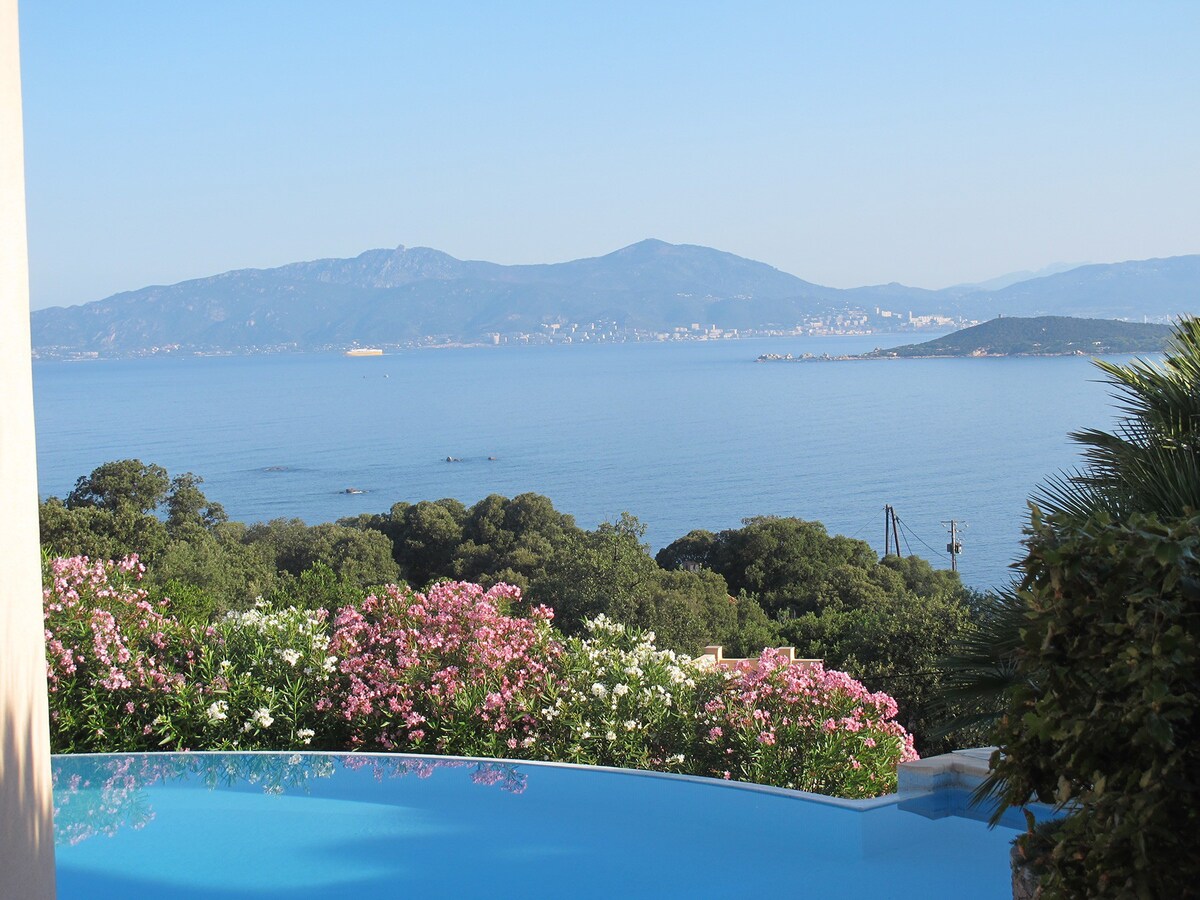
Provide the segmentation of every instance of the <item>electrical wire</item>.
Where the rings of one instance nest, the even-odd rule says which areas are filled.
[[[874,521],[869,520],[859,527],[854,533],[849,536],[851,539],[855,539],[864,531],[876,524]]]
[[[903,530],[906,546],[908,545],[908,535],[909,533],[923,545],[932,553],[940,557],[946,557],[947,554],[932,547],[917,534],[901,519],[897,515],[896,520]]]

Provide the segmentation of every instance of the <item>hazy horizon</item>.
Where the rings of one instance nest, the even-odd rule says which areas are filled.
[[[1200,60],[1190,51],[1200,28],[1200,6],[1055,4],[860,3],[828,10],[785,3],[697,3],[685,9],[626,3],[401,6],[371,1],[340,9],[310,2],[245,5],[214,0],[200,7],[113,2],[98,6],[22,5],[21,18],[32,306],[76,305],[145,286],[405,244],[505,264],[556,262],[605,254],[647,237],[726,250],[831,288],[897,282],[926,289],[979,282],[1077,259],[1099,263],[1200,252],[1193,222],[1200,194],[1194,161],[1200,154]]]

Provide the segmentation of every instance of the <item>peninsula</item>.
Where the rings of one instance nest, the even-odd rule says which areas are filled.
[[[1094,355],[1160,352],[1170,331],[1169,325],[1134,323],[1116,320],[1079,318],[1062,316],[1027,317],[999,317],[926,342],[870,351],[862,354],[833,357],[807,355],[798,357],[769,354],[759,357],[759,361],[822,360],[1031,356]]]

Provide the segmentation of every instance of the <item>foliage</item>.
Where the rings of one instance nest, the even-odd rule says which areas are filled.
[[[974,627],[962,630],[951,643],[948,654],[936,663],[943,673],[942,707],[945,715],[941,729],[958,732],[969,731],[980,735],[975,745],[992,742],[991,731],[999,721],[1013,689],[1019,682],[1018,662],[1021,646],[1021,630],[1025,621],[1025,603],[1013,586],[999,591],[978,596],[973,604]]]
[[[135,555],[117,562],[92,562],[84,557],[49,560],[44,576],[44,608],[52,746],[59,752],[83,752],[99,745],[111,750],[157,749],[165,736],[155,730],[170,714],[176,694],[184,687],[199,650],[191,632],[149,601],[146,591],[137,586],[144,568]]]
[[[534,607],[530,619],[507,615],[504,608],[519,597],[519,590],[500,584],[485,592],[479,585],[447,582],[436,585],[423,595],[395,586],[338,611],[330,648],[341,658],[337,675],[320,703],[321,709],[334,711],[343,721],[352,747],[503,757],[533,747],[540,737],[538,714],[555,691],[553,665],[561,650],[549,624],[553,613],[545,607]]]
[[[66,506],[71,509],[84,508],[96,508],[115,513],[128,512],[142,514],[154,511],[166,498],[171,483],[167,472],[162,466],[142,464],[140,460],[127,459],[104,463],[87,476],[81,476],[66,499]]]
[[[241,541],[249,547],[262,547],[273,559],[273,566],[277,571],[296,576],[318,564],[326,564],[342,581],[363,588],[395,581],[399,573],[393,560],[389,543],[384,537],[373,531],[326,523],[310,526],[297,519],[278,519],[247,527]]]
[[[562,683],[553,703],[540,712],[547,723],[549,751],[559,760],[577,763],[682,772],[689,748],[692,728],[694,672],[688,659],[655,646],[655,634],[628,628],[601,615],[585,623],[586,637],[569,639],[561,663]]]
[[[896,702],[885,693],[873,693],[844,673],[792,661],[782,652],[764,649],[758,666],[742,664],[735,670],[717,670],[697,681],[698,706],[701,711],[700,765],[702,774],[848,797],[869,797],[895,790],[897,762],[918,758],[910,736],[895,720]]]
[[[178,691],[178,704],[162,727],[170,729],[189,746],[215,750],[296,748],[311,745],[320,732],[319,745],[324,743],[328,724],[315,708],[321,691],[335,669],[337,658],[328,653],[330,640],[325,624],[326,610],[273,609],[263,600],[249,611],[232,611],[202,631],[203,650],[192,670],[189,683]]]
[[[847,676],[828,673],[801,698],[765,688],[750,671],[728,677],[701,674],[687,658],[655,646],[654,636],[600,617],[583,624],[588,636],[565,639],[551,627],[551,610],[536,605],[526,617],[511,612],[525,606],[516,587],[447,582],[420,593],[394,586],[343,606],[331,624],[323,609],[279,608],[264,600],[248,611],[231,611],[211,624],[173,618],[165,601],[153,605],[137,582],[142,565],[134,558],[111,564],[75,558],[47,562],[46,620],[52,742],[56,751],[180,749],[378,748],[492,757],[544,758],[700,773],[723,771],[831,791],[883,791],[889,782],[879,766],[894,768],[908,744],[880,740],[880,735],[903,736],[891,699],[867,694]],[[714,715],[732,729],[735,717],[768,724],[799,749],[785,760],[732,743],[729,755],[712,741]],[[875,748],[798,727],[797,704],[828,715],[878,731]],[[861,776],[824,770],[857,765],[869,770]],[[708,685],[703,704],[696,697],[699,677]],[[772,669],[768,683],[796,676]],[[837,759],[837,746],[856,755]]]
[[[1194,864],[1195,795],[1197,680],[1197,511],[1200,507],[1200,320],[1188,317],[1176,323],[1162,363],[1098,364],[1115,390],[1122,412],[1112,433],[1089,428],[1071,436],[1084,447],[1085,468],[1053,479],[1036,495],[1026,539],[1027,556],[1019,566],[1023,576],[1012,604],[989,626],[999,641],[996,662],[1015,667],[997,737],[1004,754],[985,789],[999,794],[1003,805],[1034,797],[1074,804],[1048,862],[1043,885],[1051,896],[1169,896],[1186,894],[1199,875]],[[975,655],[963,681],[969,687],[972,673],[986,690],[994,690],[1001,670]]]
[[[1113,433],[1091,428],[1072,434],[1072,439],[1083,446],[1085,469],[1051,479],[1034,499],[1047,513],[1083,519],[1103,510],[1120,522],[1137,511],[1169,517],[1180,515],[1186,510],[1200,510],[1200,318],[1186,318],[1176,322],[1161,364],[1137,360],[1127,366],[1099,360],[1095,363],[1105,374],[1122,411]]]
[[[952,648],[956,639],[973,631],[973,615],[964,590],[952,573],[933,570],[926,562],[915,557],[905,559],[890,557],[867,570],[843,566],[830,573],[818,607],[780,625],[785,640],[794,645],[802,656],[823,659],[827,665],[849,672],[872,687],[886,688],[900,705],[900,717],[906,728],[920,736],[923,752],[952,750],[950,743],[937,740],[933,735],[945,719],[944,684],[940,661]]]
[[[1103,896],[1164,897],[1189,895],[1200,878],[1194,839],[1200,828],[1200,808],[1194,801],[1200,769],[1200,516],[1164,520],[1137,513],[1122,525],[1102,511],[1083,522],[1040,515],[1034,508],[1021,595],[1027,610],[1019,667],[1022,676],[998,733],[1001,751],[993,784],[1006,804],[1021,804],[1035,797],[1074,806],[1047,861],[1043,884],[1047,897]]]
[[[820,523],[782,517],[758,517],[746,520],[742,528],[723,531],[715,535],[702,531],[694,531],[660,551],[656,559],[665,567],[709,568],[721,574],[733,593],[745,592],[754,596],[772,618],[787,618],[809,611],[818,603],[823,586],[832,572],[842,566],[868,570],[878,562],[873,550],[864,542],[838,536],[831,537]]]
[[[923,751],[952,750],[953,742],[933,736],[954,713],[945,709],[940,658],[950,652],[958,638],[973,631],[973,597],[953,572],[933,569],[924,559],[889,556],[880,561],[866,542],[828,534],[821,524],[792,518],[758,518],[747,520],[744,527],[718,533],[694,530],[658,553],[659,564],[704,572],[711,569],[721,574],[743,603],[757,601],[773,620],[777,639],[794,645],[801,656],[823,659],[827,665],[846,671],[876,689],[886,689],[899,703],[901,721],[919,737]],[[757,636],[764,637],[762,623],[752,627],[750,618],[739,622],[738,632],[757,626]]]
[[[192,621],[215,619],[230,609],[250,609],[259,595],[295,596],[300,593],[331,605],[362,596],[366,588],[397,580],[400,571],[392,558],[392,543],[376,530],[330,524],[309,527],[298,520],[281,520],[250,526],[228,521],[221,504],[210,501],[201,490],[202,479],[188,472],[170,479],[164,468],[134,460],[107,462],[79,480],[65,502],[51,496],[40,506],[41,536],[44,549],[56,555],[119,559],[133,552],[152,566],[144,587],[154,600],[172,599],[174,609]],[[318,582],[331,570],[337,585]]]

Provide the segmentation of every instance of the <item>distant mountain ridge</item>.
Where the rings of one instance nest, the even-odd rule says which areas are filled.
[[[952,315],[973,318],[1053,312],[1111,317],[1158,318],[1194,310],[1200,293],[1200,255],[1083,267],[990,291],[969,287],[930,291],[896,284],[840,289],[810,283],[766,264],[702,246],[670,244],[650,238],[600,257],[550,264],[512,265],[460,260],[432,248],[375,249],[348,259],[321,259],[266,269],[244,269],[170,285],[150,286],[74,307],[37,310],[31,318],[34,348],[42,354],[86,352],[121,355],[169,346],[208,353],[284,347],[307,349],[350,344],[402,345],[418,341],[475,342],[490,334],[526,334],[569,323],[611,323],[612,329],[660,332],[699,322],[728,330],[791,328],[812,318],[859,311],[867,327],[890,328],[901,319],[876,317],[875,307],[905,315]]]

